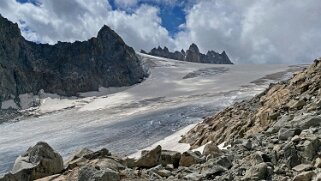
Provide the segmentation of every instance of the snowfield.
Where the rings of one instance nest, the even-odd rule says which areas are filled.
[[[282,79],[295,69],[286,65],[219,65],[190,63],[149,56],[140,54],[146,66],[150,67],[150,76],[142,83],[131,87],[106,89],[102,87],[100,91],[81,94],[82,98],[64,98],[54,95],[45,95],[37,97],[42,105],[24,110],[34,116],[17,121],[13,120],[0,125],[0,173],[4,173],[10,169],[17,156],[39,141],[45,141],[66,158],[72,153],[81,148],[86,147],[96,150],[105,147],[113,153],[117,153],[124,156],[132,154],[155,143],[160,144],[169,149],[186,150],[190,146],[177,144],[179,137],[196,123],[200,122],[203,117],[211,115],[236,101],[251,97],[265,89],[269,82]],[[257,80],[265,76],[273,80]],[[260,84],[250,83],[253,81],[260,82]],[[26,95],[26,103],[30,96]],[[9,100],[7,106],[13,104]],[[275,76],[267,76],[271,74]]]

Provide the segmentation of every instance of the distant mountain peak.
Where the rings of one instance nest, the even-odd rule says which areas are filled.
[[[189,50],[196,52],[199,52],[199,50],[198,46],[194,43],[192,43],[189,48]]]
[[[186,52],[183,48],[181,51],[170,52],[166,46],[162,49],[159,45],[158,48],[154,48],[148,53],[147,53],[143,50],[142,49],[141,53],[167,58],[184,61],[193,62],[203,63],[220,64],[233,64],[230,60],[228,56],[224,50],[221,54],[216,52],[212,50],[210,50],[205,54],[200,53],[200,51],[198,47],[195,43],[192,43],[189,47],[189,48]]]

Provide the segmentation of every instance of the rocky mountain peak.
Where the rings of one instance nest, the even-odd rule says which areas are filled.
[[[133,49],[125,44],[121,37],[114,31],[105,25],[99,30],[97,37],[92,38],[87,41],[77,41],[73,43],[58,42],[56,45],[38,44],[28,41],[23,38],[17,25],[0,16],[0,40],[1,44],[0,49],[0,105],[3,100],[14,99],[19,107],[19,95],[27,93],[37,94],[42,89],[46,92],[67,96],[76,95],[80,92],[95,91],[100,87],[115,87],[132,85],[141,82],[147,74],[143,68]]]
[[[181,54],[185,56],[186,53],[183,48],[181,51]]]
[[[200,52],[198,46],[194,43],[192,43],[189,48],[188,50],[193,52],[198,53]]]
[[[109,27],[106,25],[105,25],[98,31],[97,38],[97,39],[105,41],[119,41],[119,43],[124,44],[125,44],[125,43],[119,35]]]
[[[151,55],[156,56],[167,58],[184,61],[193,62],[203,63],[222,64],[233,64],[230,60],[224,50],[221,54],[220,54],[212,50],[207,52],[207,54],[204,54],[200,53],[200,51],[198,47],[195,43],[192,43],[189,47],[189,48],[186,52],[182,49],[181,51],[170,52],[168,48],[164,46],[164,49],[159,46],[157,47],[159,48],[154,48],[148,53],[147,52],[142,50],[141,53],[143,53]]]
[[[20,31],[17,23],[13,23],[11,22],[6,18],[4,18],[0,13],[0,40],[3,40],[8,38],[12,38],[16,37],[16,38],[21,36],[21,32]]]
[[[189,48],[186,52],[186,58],[185,56],[186,61],[191,62],[201,62],[201,55],[199,51],[199,49],[196,44],[192,43],[194,44],[191,44]]]

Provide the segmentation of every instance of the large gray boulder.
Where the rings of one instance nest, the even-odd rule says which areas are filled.
[[[312,171],[306,171],[308,172],[303,172],[299,174],[293,178],[293,181],[311,181],[312,179],[316,174]]]
[[[214,177],[216,177],[223,174],[227,169],[219,165],[213,165],[212,167],[202,171],[202,175],[208,180],[212,180],[216,178]]]
[[[108,168],[99,170],[92,166],[84,166],[80,168],[78,177],[78,181],[119,181],[120,179],[119,173]]]
[[[205,159],[203,159],[198,155],[192,151],[189,150],[189,151],[184,152],[181,157],[179,165],[181,166],[188,167],[195,164],[199,164],[205,161],[203,160]]]
[[[260,164],[252,166],[246,173],[243,179],[241,180],[248,181],[253,181],[268,180],[268,179],[271,175],[269,174],[271,174],[269,170],[270,169],[266,163],[260,163]]]
[[[43,142],[38,142],[35,146],[31,147],[23,154],[17,158],[13,167],[12,171],[4,176],[3,180],[7,181],[8,180],[18,180],[29,181],[52,175],[57,174],[63,171],[64,167],[63,166],[63,160],[60,154],[54,151],[47,143]]]
[[[161,147],[159,144],[157,147],[149,151],[143,151],[141,156],[135,163],[136,166],[140,168],[151,168],[159,164],[159,160],[161,155]]]
[[[223,153],[218,147],[217,145],[213,143],[208,143],[210,144],[205,145],[203,152],[203,155],[208,156],[206,155],[211,155],[213,157],[218,157],[222,155]]]
[[[319,139],[317,138],[310,141],[307,141],[307,145],[306,143],[304,150],[303,155],[307,160],[311,161],[315,159],[318,154],[318,153],[321,149],[321,143]]]
[[[281,128],[278,133],[278,139],[281,140],[287,140],[291,138],[295,135],[296,135],[300,134],[301,130],[300,129],[286,128]]]

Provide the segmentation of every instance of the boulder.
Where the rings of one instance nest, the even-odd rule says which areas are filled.
[[[226,170],[227,169],[223,167],[218,165],[215,165],[210,168],[202,171],[202,174],[204,178],[208,180],[212,180],[216,178],[215,177],[222,175]]]
[[[170,176],[171,176],[171,172],[167,170],[163,169],[159,170],[156,171],[156,172],[159,176],[163,177],[167,177],[166,178]]]
[[[33,180],[52,175],[62,172],[64,168],[63,165],[63,160],[60,154],[54,151],[47,143],[43,142],[39,142],[34,146],[29,148],[25,153],[18,157],[14,164],[12,171],[4,176],[4,180],[10,180],[9,178],[15,178],[11,180],[32,180]]]
[[[78,159],[78,158],[82,158],[83,156],[88,155],[94,153],[93,151],[87,148],[84,148],[80,150],[75,153],[70,160],[72,161]]]
[[[302,164],[298,165],[292,168],[293,170],[299,172],[308,171],[312,169],[313,168],[312,165],[308,164]]]
[[[175,167],[173,168],[178,168],[181,157],[181,153],[175,151],[163,150],[162,149],[160,159],[160,163],[164,166],[169,165],[167,164],[171,164]]]
[[[189,167],[190,166],[196,164],[202,163],[204,160],[199,157],[201,156],[199,156],[192,151],[189,150],[189,151],[184,152],[181,157],[179,164],[181,166]]]
[[[106,148],[102,148],[102,149],[95,152],[86,148],[80,150],[71,157],[66,163],[66,168],[69,169],[74,169],[72,168],[83,166],[87,164],[90,160],[94,160],[99,158],[103,160],[106,158],[110,157],[111,155],[107,149]]]
[[[265,163],[260,163],[260,164],[252,166],[249,170],[247,170],[245,175],[243,179],[242,180],[248,181],[252,181],[267,180],[268,179],[270,175],[269,174],[268,165]]]
[[[203,151],[203,155],[207,156],[210,155],[213,157],[217,157],[222,155],[223,153],[217,146],[217,145],[213,143],[208,143],[210,144],[206,144]]]
[[[242,141],[242,145],[245,149],[250,150],[251,150],[253,145],[252,146],[252,141],[248,139],[246,139]]]
[[[184,178],[185,180],[192,181],[201,181],[203,177],[204,176],[198,173],[189,173],[191,174],[187,174]]]
[[[320,115],[316,116],[308,114],[306,115],[297,116],[291,121],[291,125],[294,127],[295,127],[303,129],[308,129],[312,127],[317,127],[321,126],[321,117]]]
[[[226,156],[219,156],[221,157],[212,158],[206,161],[203,165],[203,166],[208,167],[210,167],[214,165],[219,165],[227,169],[230,169],[232,167],[232,163],[230,159]]]
[[[157,147],[149,151],[142,152],[142,156],[135,162],[135,165],[140,168],[151,168],[159,164],[159,160],[161,155],[161,147],[159,144]]]
[[[305,172],[301,173],[294,177],[293,181],[311,181],[312,179],[315,175],[316,174],[312,171],[307,171],[309,172]]]
[[[228,157],[224,156],[220,156],[222,157],[218,157],[215,162],[215,163],[224,167],[228,169],[232,167],[233,165],[231,161]]]
[[[119,181],[120,179],[120,177],[118,173],[110,169],[105,169],[99,170],[92,166],[85,166],[80,168],[78,177],[78,181]]]
[[[126,169],[124,165],[119,162],[121,162],[120,160],[116,160],[112,158],[100,158],[102,159],[97,159],[90,162],[90,163],[95,165],[96,166],[97,166],[102,169],[111,169],[118,172],[118,171]]]
[[[282,128],[281,128],[278,133],[278,139],[281,140],[287,140],[291,138],[296,135],[300,134],[301,130],[299,129]]]
[[[264,162],[264,160],[262,156],[263,155],[265,155],[262,152],[258,151],[256,152],[251,154],[245,157],[241,160],[240,161],[241,164],[252,165],[256,165]]]
[[[129,158],[128,157],[124,158],[121,162],[122,164],[129,168],[133,168],[136,167],[136,160],[133,158]]]
[[[316,139],[309,141],[307,142],[309,142],[306,146],[304,150],[303,155],[307,160],[311,161],[316,157],[318,152],[319,152],[321,147],[321,143],[319,139],[316,138]]]
[[[66,164],[66,168],[71,169],[75,168],[75,167],[84,165],[88,160],[85,158],[83,156],[93,153],[93,151],[86,148],[84,148],[80,150],[73,155],[70,159],[66,161],[65,166]]]
[[[84,154],[83,157],[90,160],[100,158],[105,158],[112,155],[111,154],[106,148],[102,148],[102,149],[95,152],[87,153],[89,154]]]
[[[290,168],[292,168],[300,164],[301,164],[301,159],[298,153],[298,152],[293,144],[286,144],[283,149],[284,154],[283,155],[286,161],[287,166]]]

